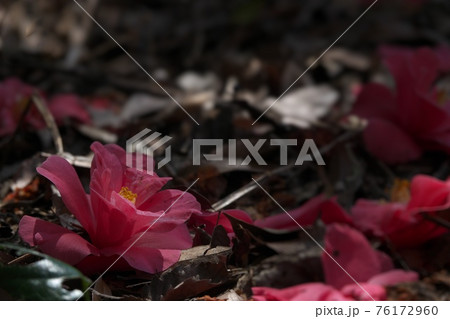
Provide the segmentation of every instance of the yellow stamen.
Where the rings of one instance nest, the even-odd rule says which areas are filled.
[[[405,203],[409,201],[410,199],[410,184],[409,180],[396,178],[394,181],[394,185],[392,187],[390,191],[390,197],[392,202],[400,202]]]
[[[134,193],[127,188],[129,187],[122,187],[119,193],[119,195],[128,200],[134,204],[136,203],[137,195],[138,194]]]

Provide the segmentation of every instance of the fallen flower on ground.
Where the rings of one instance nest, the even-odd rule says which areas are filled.
[[[361,232],[347,225],[341,224],[332,224],[327,227],[325,239],[325,249],[332,259],[326,254],[322,254],[322,261],[325,277],[325,283],[312,282],[281,289],[277,289],[265,287],[252,287],[254,300],[269,300],[289,301],[300,300],[323,301],[354,300],[386,300],[385,286],[394,285],[403,282],[414,281],[418,279],[417,273],[395,269],[389,256],[372,248],[370,244]],[[360,284],[356,284],[348,274],[349,274]]]
[[[434,216],[437,212],[447,210],[450,206],[450,180],[442,181],[430,176],[422,175],[417,175],[412,179],[410,190],[410,198],[403,202],[387,202],[361,199],[357,201],[352,210],[352,218],[356,227],[367,234],[378,237],[383,240],[388,240],[394,247],[414,247],[431,239],[448,232],[448,229],[442,227],[431,221],[425,219],[421,213],[425,213]]]
[[[77,267],[87,274],[103,271],[139,237],[143,236],[123,256],[123,260],[117,263],[122,267],[139,269],[146,272],[153,273],[166,269],[177,261],[182,250],[192,247],[192,240],[185,223],[193,213],[200,211],[200,205],[192,195],[173,189],[159,190],[171,178],[162,178],[134,168],[125,167],[126,151],[115,145],[102,145],[96,141],[91,147],[94,153],[91,171],[90,194],[85,193],[73,167],[63,158],[56,156],[50,157],[37,169],[39,173],[49,179],[57,187],[67,208],[78,220],[89,236],[89,241],[74,232],[55,224],[28,216],[23,217],[19,225],[19,233],[23,240],[32,246],[36,246],[43,252]]]
[[[414,51],[389,48],[382,48],[381,52],[385,63],[394,77],[396,85],[395,93],[389,88],[381,84],[371,83],[365,86],[360,93],[354,106],[354,114],[368,120],[368,125],[364,131],[363,135],[366,147],[368,151],[383,161],[392,164],[405,162],[419,158],[424,150],[440,150],[450,153],[450,100],[433,89],[434,82],[440,73],[449,71],[448,66],[444,61],[444,56],[450,57],[450,51],[445,49],[434,51],[425,47]]]
[[[29,99],[33,93],[39,94],[43,99],[47,100],[44,93],[34,87],[23,82],[16,78],[9,78],[0,83],[0,136],[8,135],[13,133],[18,125],[26,106],[26,99]],[[73,94],[60,94],[52,96],[47,102],[49,110],[52,114],[59,125],[67,118],[72,118],[82,123],[86,123],[90,122],[90,118],[89,114],[84,107],[83,103],[79,97]],[[45,127],[42,117],[36,109],[32,108],[24,118],[24,123],[35,129],[41,129]]]
[[[328,199],[325,195],[319,195],[314,197],[298,208],[290,211],[287,214],[284,212],[259,220],[257,220],[253,223],[258,227],[275,229],[298,229],[298,223],[302,226],[308,226],[313,224],[320,218],[325,224],[336,223],[334,222],[352,224],[352,221],[350,217],[337,202],[335,198]]]

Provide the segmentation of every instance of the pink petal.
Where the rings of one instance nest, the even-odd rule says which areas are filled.
[[[320,212],[320,208],[323,203],[326,199],[324,195],[320,195],[311,199],[297,209],[288,212],[289,215],[283,212],[279,214],[267,217],[261,220],[256,220],[254,224],[259,227],[277,229],[290,229],[299,227],[297,223],[303,226],[311,225],[318,219]]]
[[[336,223],[347,224],[352,225],[353,223],[351,218],[348,214],[337,201],[336,197],[329,199],[322,203],[321,208],[321,214],[320,216],[325,225]]]
[[[363,135],[367,150],[381,160],[390,164],[405,162],[419,158],[422,152],[420,148],[410,136],[400,128],[389,122],[378,119],[373,119],[369,121],[369,125],[365,130]]]
[[[427,149],[432,149],[426,144],[430,141],[434,141],[439,142],[442,134],[449,131],[450,127],[450,116],[447,110],[440,106],[427,95],[413,92],[411,97],[412,101],[407,99],[404,103],[408,104],[407,113],[402,116],[404,120],[405,125],[408,125],[410,132],[414,133],[417,138],[423,140],[423,147]]]
[[[399,121],[403,126],[407,130],[411,133],[422,135],[437,131],[444,125],[448,128],[448,114],[442,109],[428,99],[431,90],[431,86],[438,75],[439,63],[438,57],[434,52],[427,48],[422,48],[414,51],[410,50],[384,47],[381,51],[384,58],[396,80],[397,94],[397,101]]]
[[[384,61],[395,78],[397,85],[400,83],[405,84],[409,82],[409,85],[420,91],[424,92],[428,91],[438,74],[439,61],[437,56],[433,51],[428,48],[421,48],[417,50],[413,50],[404,48],[392,47],[382,47],[380,51]]]
[[[91,167],[91,181],[90,188],[95,190],[104,197],[108,199],[113,191],[119,192],[124,184],[123,176],[124,172],[123,166],[115,154],[110,152],[108,149],[98,142],[93,142],[90,149],[94,152],[94,156]]]
[[[152,230],[159,232],[167,232],[184,223],[194,211],[192,203],[188,200],[183,202],[184,195],[178,202],[169,209],[169,207],[173,202],[174,193],[178,196],[182,192],[174,190],[167,190],[157,194],[153,198],[155,202],[153,207],[149,207],[148,211],[137,210],[134,204],[121,196],[116,192],[112,192],[111,196],[109,200],[105,198],[92,189],[90,195],[93,211],[95,212],[97,223],[95,231],[90,233],[92,242],[99,248],[119,246],[130,238],[146,229],[153,223]]]
[[[360,285],[354,284],[350,284],[345,286],[341,289],[341,293],[348,298],[352,300],[363,301],[372,301],[372,298],[377,301],[381,301],[386,300],[386,291],[384,287],[380,285],[374,284],[364,283],[360,283]]]
[[[39,167],[36,170],[42,175],[48,179],[54,184],[61,194],[62,200],[68,209],[77,219],[86,230],[90,234],[95,227],[96,220],[93,214],[86,195],[74,168],[63,158],[56,156],[51,156]]]
[[[124,241],[128,239],[134,234],[135,226],[142,227],[151,222],[151,218],[141,219],[139,225],[136,225],[136,220],[139,217],[133,204],[116,193],[117,198],[113,201],[109,201],[99,194],[95,189],[91,189],[90,197],[92,208],[95,214],[95,218],[96,222],[95,227],[89,234],[92,241],[96,246],[100,248],[119,245]]]
[[[396,269],[390,271],[379,274],[371,278],[368,283],[376,285],[388,286],[393,285],[404,282],[410,282],[417,281],[419,277],[417,273],[412,271],[407,271]]]
[[[58,123],[62,123],[64,119],[69,118],[73,118],[77,120],[82,123],[90,123],[90,116],[84,107],[81,99],[77,96],[73,94],[60,94],[52,97],[49,101],[49,108]]]
[[[51,256],[70,264],[75,265],[89,255],[99,255],[98,249],[80,236],[58,225],[54,224],[35,218],[28,216],[24,216],[21,220],[19,226],[19,234],[23,240],[32,246],[38,246],[41,251]]]
[[[183,223],[189,219],[192,214],[200,212],[201,208],[200,204],[193,195],[178,190],[168,189],[159,192],[150,198],[139,206],[139,211],[145,213],[146,211],[161,214],[167,212],[160,219],[165,223],[172,223],[176,225]]]
[[[33,93],[34,89],[33,87],[26,84],[16,78],[9,78],[0,83],[0,136],[12,134],[16,128],[21,115],[24,110],[20,109],[20,104],[23,99],[28,97]],[[42,125],[42,120],[38,118],[38,119],[30,120],[30,113],[26,118],[26,123],[34,127],[35,128],[37,124]]]
[[[446,209],[450,207],[450,184],[430,176],[422,175],[416,175],[411,182],[411,199],[408,204],[408,209],[422,211],[433,211]]]
[[[307,283],[282,289],[278,289],[266,287],[252,287],[253,299],[257,301],[338,301],[349,300],[337,290],[330,286],[320,283]]]
[[[422,216],[413,214],[422,210],[418,208],[406,210],[406,205],[402,203],[382,203],[374,201],[363,200],[359,200],[352,209],[352,214],[354,223],[359,230],[373,235],[383,240],[387,240],[395,247],[414,247],[432,238],[436,237],[445,233],[447,230],[430,221],[424,220]]]
[[[145,210],[143,207],[145,207],[147,202],[151,201],[151,197],[155,195],[171,178],[163,177],[158,177],[156,174],[150,175],[132,168],[127,168],[125,173],[124,182],[124,186],[128,187],[133,193],[137,194],[136,202],[136,206],[138,209]]]
[[[375,83],[371,83],[364,86],[355,103],[353,109],[353,113],[365,119],[378,118],[393,121],[395,120],[396,104],[396,100],[390,89],[380,84]]]
[[[147,156],[143,154],[140,154],[132,153],[131,158],[131,163],[127,163],[127,155],[124,149],[115,144],[108,144],[103,146],[106,148],[106,149],[117,157],[124,167],[136,168],[136,162],[138,157],[142,157],[142,166],[143,164],[142,170],[144,173],[148,170],[153,170],[154,164],[154,162],[152,158]],[[151,175],[155,175],[152,171],[153,174],[149,174]]]
[[[163,257],[162,253],[159,249],[142,247],[132,247],[123,257],[129,265],[135,269],[143,271],[152,274],[163,271],[163,270],[168,268],[171,265],[178,261],[181,251],[173,251],[173,254]]]
[[[311,199],[298,208],[288,212],[290,214],[282,213],[268,217],[261,220],[257,220],[253,223],[259,227],[277,229],[297,229],[299,224],[302,226],[312,225],[320,217],[326,224],[335,222],[346,223],[351,223],[351,219],[341,207],[336,203],[335,199],[328,199],[322,194]]]
[[[360,199],[356,203],[352,209],[352,215],[353,221],[357,228],[362,231],[367,233],[367,232],[382,238],[389,234],[405,227],[405,225],[409,224],[410,220],[407,215],[403,213],[405,211],[406,205],[402,203],[385,203],[376,201]]]
[[[420,91],[424,92],[428,92],[431,86],[437,77],[438,76],[439,62],[438,58],[432,50],[428,48],[421,48],[416,50],[414,55],[411,58],[409,66],[410,71],[414,79],[416,79],[416,88]]]
[[[352,279],[336,264],[336,262],[358,282],[364,282],[387,268],[385,257],[381,257],[379,253],[373,249],[363,234],[352,228],[346,225],[338,224],[332,224],[327,227],[325,239],[325,250],[336,260],[334,261],[326,254],[322,254],[322,261],[326,283],[337,288],[340,288],[348,284],[354,283]]]
[[[178,261],[182,250],[187,249],[192,247],[192,240],[186,225],[181,225],[176,228],[168,232],[156,232],[151,228],[127,251],[123,257],[132,267],[150,273],[155,273],[166,269]],[[136,234],[135,237],[117,247],[101,250],[107,255],[112,254],[116,254],[120,255],[128,249],[140,234]]]

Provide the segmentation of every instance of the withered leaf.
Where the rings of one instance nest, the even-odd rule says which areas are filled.
[[[232,251],[228,250],[214,254],[203,256],[188,260],[180,261],[154,278],[149,285],[149,297],[153,300],[183,300],[197,296],[213,288],[228,284],[235,280],[229,273],[227,267],[227,258]]]
[[[211,240],[210,247],[214,248],[218,246],[229,246],[230,244],[230,240],[226,231],[224,227],[220,225],[216,225],[216,227],[214,228]]]

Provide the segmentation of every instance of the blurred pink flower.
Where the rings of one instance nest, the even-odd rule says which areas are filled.
[[[39,90],[23,82],[16,78],[9,78],[0,83],[0,137],[6,135],[12,134],[15,130],[22,115],[25,109],[24,99],[29,98],[35,92],[40,95],[43,99],[46,99],[45,95]],[[89,114],[84,107],[80,98],[73,94],[60,94],[52,97],[47,102],[50,111],[53,115],[58,124],[62,123],[65,118],[72,118],[84,123],[90,122],[90,118]],[[41,129],[45,127],[42,117],[36,109],[31,108],[25,118],[25,123],[35,129]]]
[[[170,178],[163,178],[125,166],[126,151],[115,145],[102,145],[96,141],[91,147],[95,154],[91,169],[90,194],[85,193],[74,169],[65,159],[55,156],[50,157],[37,169],[39,173],[49,179],[57,187],[66,206],[74,215],[88,234],[90,241],[61,226],[28,216],[23,217],[19,225],[19,233],[23,240],[32,246],[37,246],[43,252],[76,266],[86,273],[93,273],[102,271],[129,247],[150,225],[154,224],[132,248],[126,252],[118,266],[136,269],[151,273],[158,272],[169,267],[177,261],[182,250],[192,247],[192,240],[185,223],[193,213],[200,211],[200,205],[192,195],[173,189],[159,190]]]
[[[278,289],[263,287],[253,287],[253,299],[258,300],[278,300],[283,301],[304,300],[321,301],[354,300],[372,300],[371,296],[376,300],[386,300],[385,286],[394,285],[401,282],[414,281],[418,279],[417,273],[394,269],[391,259],[383,253],[373,249],[363,234],[347,225],[341,224],[332,224],[327,227],[325,239],[325,249],[367,292],[363,291],[327,254],[322,254],[322,261],[325,277],[325,283],[307,283],[282,289]]]
[[[424,218],[421,213],[426,213],[433,215],[450,207],[450,180],[445,181],[441,181],[433,177],[424,175],[417,175],[412,179],[410,190],[410,200],[406,202],[384,202],[364,199],[358,200],[352,209],[352,218],[354,223],[357,228],[364,232],[382,239],[388,239],[390,243],[396,247],[413,247],[425,242],[433,238],[448,232],[446,228],[438,226],[437,224]]]
[[[415,51],[389,47],[382,47],[381,52],[383,60],[394,77],[396,85],[395,93],[384,85],[373,83],[366,85],[360,93],[354,106],[354,113],[360,117],[368,119],[368,126],[365,130],[363,135],[367,150],[380,159],[390,164],[405,162],[419,158],[424,150],[441,150],[450,153],[450,100],[432,88],[433,84],[440,72],[450,72],[450,66],[448,62],[450,58],[450,50],[446,48],[440,48],[434,51],[427,48],[422,48]]]

